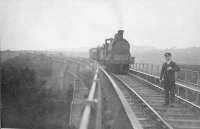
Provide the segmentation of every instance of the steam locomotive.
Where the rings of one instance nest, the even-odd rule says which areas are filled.
[[[124,31],[123,30],[119,30],[115,35],[114,38],[105,39],[105,43],[101,46],[96,48],[91,48],[89,52],[90,58],[97,61],[106,67],[106,70],[110,71],[114,73],[121,73],[119,74],[127,73],[129,69],[130,64],[133,64],[134,62],[134,57],[131,57],[130,50],[130,46],[129,42],[125,39],[124,39],[123,35]]]

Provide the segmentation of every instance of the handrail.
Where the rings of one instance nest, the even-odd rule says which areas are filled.
[[[193,85],[199,87],[200,85],[200,71],[198,70],[193,70],[182,68],[181,69],[179,73],[178,71],[177,77],[177,81],[178,79],[181,83],[182,82]],[[142,63],[135,63],[135,64],[131,66],[131,68],[145,72],[157,75],[161,74],[160,73],[161,67],[162,67],[161,65],[157,65],[144,63],[140,64]]]
[[[83,114],[81,120],[79,129],[87,129],[89,124],[90,115],[91,111],[91,104],[89,103],[87,103],[84,109]],[[89,95],[87,101],[90,102],[94,102],[94,97],[97,85],[97,83],[98,73],[99,69],[97,64],[97,68],[94,76],[92,85],[90,89]]]
[[[194,91],[200,93],[200,90],[190,87],[188,87],[180,83],[176,82],[175,84],[181,87]],[[142,72],[135,69],[131,69],[132,71],[136,71],[136,72],[140,73],[153,77],[157,79],[159,79],[159,76],[149,74],[149,73]]]

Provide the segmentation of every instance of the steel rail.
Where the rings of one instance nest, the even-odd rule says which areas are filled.
[[[137,77],[139,76],[135,75],[129,73],[130,76],[133,76],[151,85],[161,90],[162,91],[164,91],[164,88],[162,88],[154,84],[149,81],[146,81],[148,80],[141,78],[143,77]],[[178,99],[183,101],[187,103],[200,110],[200,106],[185,99],[180,96],[176,95],[175,95]],[[137,72],[138,72],[138,71],[137,70]]]
[[[115,82],[109,74],[102,68],[100,68],[101,72],[102,70],[103,72],[109,80],[111,83],[121,102],[124,109],[128,117],[133,128],[134,129],[143,129],[142,125],[140,123],[135,114],[131,108],[123,94]]]
[[[173,129],[173,127],[162,118],[159,114],[159,113],[156,112],[154,108],[147,103],[136,91],[132,88],[124,81],[115,75],[114,75],[125,87],[126,85],[126,89],[127,88],[132,92],[146,105],[159,119],[168,129]]]
[[[83,114],[81,120],[79,129],[88,129],[89,122],[90,118],[91,110],[91,103],[87,103],[84,109]],[[97,65],[97,68],[95,72],[95,75],[94,76],[92,85],[90,89],[89,95],[87,101],[90,102],[94,102],[94,97],[97,85],[97,81],[99,68]]]

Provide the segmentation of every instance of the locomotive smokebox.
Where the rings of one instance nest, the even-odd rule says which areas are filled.
[[[123,36],[124,30],[118,30],[118,35],[119,39],[123,39]]]

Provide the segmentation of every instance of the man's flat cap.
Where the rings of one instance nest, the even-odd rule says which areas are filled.
[[[169,52],[167,52],[163,55],[166,57],[166,56],[170,56],[173,55]]]

